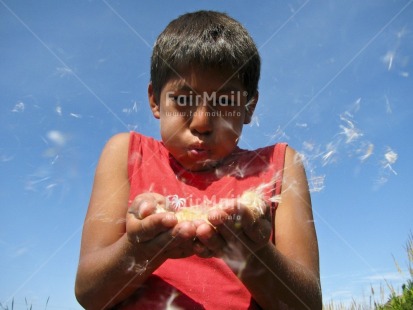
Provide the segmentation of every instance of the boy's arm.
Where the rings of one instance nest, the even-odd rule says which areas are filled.
[[[319,273],[319,261],[317,241],[312,212],[311,203],[307,180],[303,166],[296,152],[288,147],[286,152],[281,201],[276,211],[275,224],[275,248],[270,242],[263,248],[251,255],[242,275],[241,279],[258,303],[265,309],[278,309],[286,305],[292,308],[301,309],[322,309],[322,304]]]
[[[157,268],[169,257],[182,255],[183,251],[179,245],[183,238],[176,238],[179,226],[175,217],[167,213],[159,214],[151,214],[154,206],[149,206],[151,199],[157,203],[162,203],[163,196],[150,193],[139,195],[130,208],[134,207],[135,202],[147,200],[146,207],[135,206],[135,212],[143,215],[139,217],[128,211],[129,185],[127,169],[128,156],[129,134],[125,133],[117,135],[110,139],[103,150],[96,171],[90,202],[83,229],[80,257],[75,288],[77,299],[82,306],[88,309],[104,309],[112,307],[125,299],[135,292],[153,271]],[[180,236],[182,231],[189,233],[188,239],[192,240],[196,230],[186,223],[186,227],[181,227]],[[188,243],[183,242],[183,247],[188,249]],[[185,255],[192,255],[190,251]],[[175,254],[175,249],[180,254]]]
[[[308,185],[303,166],[295,151],[288,147],[286,155],[281,197],[281,201],[276,211],[275,222],[275,247],[269,239],[271,231],[271,221],[268,207],[264,214],[257,218],[243,202],[239,205],[237,200],[228,200],[220,209],[211,211],[208,218],[211,224],[215,226],[215,230],[208,224],[198,225],[197,236],[203,245],[197,253],[208,253],[223,258],[240,278],[259,305],[265,309],[321,309],[322,305],[319,274],[318,248],[312,213]]]
[[[88,210],[85,220],[83,230],[80,257],[75,288],[77,299],[82,306],[88,309],[102,309],[112,306],[132,293],[133,287],[140,284],[141,278],[133,279],[133,274],[127,272],[127,264],[133,263],[127,261],[126,257],[134,257],[134,251],[125,233],[125,218],[127,211],[129,192],[129,186],[127,170],[127,163],[129,134],[118,134],[110,139],[103,150],[97,167]],[[124,289],[125,283],[132,280],[133,284]],[[147,275],[142,274],[143,278]]]

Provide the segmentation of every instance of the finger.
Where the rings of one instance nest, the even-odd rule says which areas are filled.
[[[250,210],[249,208],[245,208],[242,214],[241,221],[241,225],[244,233],[248,238],[254,242],[261,242],[269,238],[271,233],[271,226],[272,228],[270,217],[266,214],[270,212],[266,212],[258,217],[254,210]]]
[[[222,199],[217,207],[221,210],[225,212],[229,215],[230,215],[238,213],[239,209],[239,204],[237,199]]]
[[[234,200],[227,200],[227,204],[223,204],[221,208],[215,210],[211,210],[208,214],[208,221],[213,225],[214,225],[221,238],[226,245],[236,242],[239,239],[245,239],[242,235],[243,230],[242,227],[242,219],[244,215],[246,206],[234,206],[233,204]],[[252,216],[249,216],[250,221]]]
[[[193,224],[189,222],[181,223],[175,226],[174,228],[160,234],[153,239],[145,243],[141,243],[140,246],[145,246],[146,248],[145,253],[150,249],[154,256],[162,255],[168,258],[177,258],[186,257],[194,254],[193,247],[193,239],[195,238],[195,234],[196,230]]]
[[[205,258],[205,255],[202,255],[207,252],[208,252],[208,248],[198,240],[196,238],[193,244],[193,249],[196,255],[200,256]]]
[[[157,203],[154,197],[143,194],[136,197],[130,206],[128,210],[128,213],[132,214],[138,219],[142,219],[156,212]]]
[[[173,229],[171,233],[171,234],[175,239],[180,240],[188,240],[192,241],[196,236],[196,226],[190,221],[185,221],[177,224]]]
[[[264,241],[268,241],[271,235],[272,227],[272,226],[271,222],[265,219],[259,219],[249,226],[244,228],[244,233],[249,239],[255,243],[260,243]]]
[[[165,196],[162,195],[157,193],[148,193],[148,195],[152,195],[151,196],[155,201],[158,208],[160,207],[161,208],[166,210],[167,201],[166,200]]]
[[[221,235],[217,232],[215,228],[210,225],[206,223],[199,225],[197,228],[196,234],[197,238],[202,245],[215,254],[213,255],[219,256],[221,253],[226,244],[225,240],[221,237]]]
[[[138,219],[142,219],[146,217],[151,214],[155,213],[160,210],[165,210],[166,201],[165,197],[159,194],[155,193],[144,193],[137,196],[132,203],[127,212],[134,214]]]
[[[225,241],[226,244],[231,243],[232,243],[238,239],[239,239],[242,232],[241,222],[236,218],[238,217],[229,217],[219,225],[216,226],[216,228],[219,233]]]
[[[198,241],[197,240],[194,244],[193,248],[196,255],[202,258],[210,258],[214,256],[214,255],[213,251],[210,250],[204,245],[200,242]]]
[[[134,214],[127,214],[126,227],[128,235],[134,236],[138,243],[147,241],[152,239],[156,236],[165,231],[173,227],[177,224],[177,220],[174,214],[165,212],[166,213],[153,214],[141,220],[135,218]]]
[[[208,221],[211,225],[215,227],[222,224],[223,223],[228,220],[229,217],[231,217],[228,213],[221,209],[214,209],[208,212],[208,218],[207,216]]]

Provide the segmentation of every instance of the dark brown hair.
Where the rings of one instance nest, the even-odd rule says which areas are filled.
[[[260,73],[260,57],[255,43],[245,28],[238,22],[224,13],[209,11],[198,11],[185,14],[170,22],[158,38],[154,46],[151,61],[151,77],[154,93],[158,100],[163,87],[168,80],[191,66],[203,68],[214,68],[226,70],[231,70],[242,83],[248,93],[247,99],[252,98],[257,92]]]

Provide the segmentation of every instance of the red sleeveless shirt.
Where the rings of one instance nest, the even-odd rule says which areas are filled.
[[[216,202],[224,198],[233,198],[240,197],[245,190],[254,189],[260,186],[266,199],[280,194],[286,144],[278,144],[251,151],[236,148],[217,169],[211,172],[191,172],[184,169],[169,153],[161,142],[131,131],[128,161],[128,172],[130,184],[129,202],[131,203],[136,196],[145,192],[155,192],[165,196],[174,197],[176,203],[187,206],[198,205],[205,201]],[[121,304],[120,309],[257,309],[261,308],[253,301],[250,293],[222,259],[212,258],[206,259],[193,256],[182,259],[168,259],[150,276],[142,287],[128,300]],[[273,221],[275,216],[276,202],[271,202],[271,206]]]

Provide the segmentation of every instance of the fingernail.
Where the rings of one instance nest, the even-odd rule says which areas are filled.
[[[148,206],[148,202],[145,200],[143,200],[139,203],[138,208],[138,218],[141,219],[143,218],[143,216],[145,209]]]

